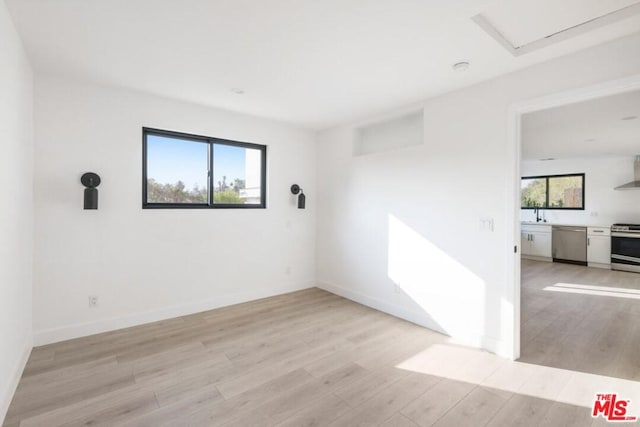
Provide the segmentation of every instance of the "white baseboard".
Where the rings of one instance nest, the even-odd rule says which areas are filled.
[[[29,336],[17,361],[13,371],[14,373],[12,377],[7,379],[8,380],[0,391],[0,426],[3,423],[19,382],[28,360],[33,346],[33,340],[31,336]]]
[[[508,344],[501,340],[485,336],[482,339],[482,343],[481,348],[497,355],[506,359],[515,360],[513,349],[513,346]]]
[[[34,336],[34,344],[39,346],[125,328],[196,313],[236,304],[310,288],[315,286],[315,281],[302,284],[273,288],[259,292],[246,293],[238,293],[223,295],[216,299],[167,307],[149,311],[130,314],[116,317],[101,319],[94,321],[35,331]]]
[[[318,281],[317,287],[348,299],[410,322],[449,336],[451,336],[445,331],[427,315],[380,299],[363,294],[326,281]],[[485,336],[467,336],[463,337],[451,337],[453,342],[460,344],[483,349],[505,358],[511,358],[512,349],[500,340]]]
[[[432,319],[422,314],[388,302],[383,300],[366,295],[325,281],[318,281],[318,287],[327,291],[343,297],[358,303],[375,309],[394,316],[433,330],[440,333],[447,335]]]
[[[191,314],[245,302],[309,288],[316,286],[327,291],[364,305],[441,333],[447,335],[429,316],[419,312],[324,281],[317,281],[295,286],[287,286],[261,292],[228,294],[217,299],[187,304],[121,316],[37,331],[34,334],[34,344],[38,346],[120,329]],[[482,348],[503,357],[510,357],[512,349],[499,340],[484,336],[478,337],[451,337],[457,343]]]

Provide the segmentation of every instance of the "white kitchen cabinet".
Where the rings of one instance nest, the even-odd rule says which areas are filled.
[[[610,268],[611,256],[611,242],[610,231],[608,228],[598,227],[589,227],[587,237],[587,262],[590,267]]]
[[[552,234],[544,232],[531,232],[532,237],[531,244],[531,255],[539,257],[546,257],[550,258],[552,255]]]
[[[551,260],[552,252],[552,242],[551,225],[532,225],[522,225],[521,232],[521,255],[525,257],[529,257],[533,259],[543,260]]]
[[[526,232],[522,231],[521,234],[521,246],[520,244],[521,251],[521,255],[530,255],[531,249],[529,242],[530,236],[530,234]]]

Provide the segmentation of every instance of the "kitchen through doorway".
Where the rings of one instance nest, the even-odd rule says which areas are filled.
[[[640,337],[640,210],[640,187],[633,187],[640,162],[640,148],[637,137],[640,133],[640,77],[611,83],[598,88],[550,97],[543,102],[531,103],[515,114],[519,142],[517,184],[516,230],[520,238],[519,252],[514,260],[517,286],[515,294],[519,304],[519,326],[516,320],[515,355],[522,362],[630,380],[640,381],[640,359],[637,354]]]

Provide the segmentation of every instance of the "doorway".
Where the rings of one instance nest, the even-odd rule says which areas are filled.
[[[549,259],[521,259],[521,250],[525,243],[517,244],[519,250],[515,253],[512,271],[514,279],[514,340],[513,358],[526,362],[598,374],[638,380],[635,376],[639,370],[631,351],[625,347],[631,340],[640,340],[640,329],[632,327],[625,335],[617,331],[621,323],[640,320],[640,291],[640,274],[626,273],[571,264],[551,263]],[[587,225],[601,225],[607,229],[613,220],[609,212],[605,213],[592,209],[588,191],[584,209],[575,212],[574,218],[549,209],[541,209],[527,217],[521,213],[521,177],[531,173],[531,165],[523,166],[522,161],[531,160],[531,153],[522,145],[526,143],[523,133],[527,118],[539,115],[546,111],[640,91],[640,75],[591,87],[549,96],[513,106],[510,112],[510,134],[513,144],[515,171],[512,191],[514,224],[512,242],[517,242],[523,233],[521,219],[536,224],[546,224],[549,232],[553,223],[576,222],[579,217],[583,220],[587,233]],[[536,161],[546,163],[547,175],[553,175],[552,170],[563,165],[553,156],[538,152]],[[577,165],[569,171],[571,162],[563,152],[565,173],[578,172],[584,165]],[[585,184],[588,188],[593,179],[588,172]],[[615,155],[608,155],[612,163]],[[623,157],[633,158],[628,152]]]

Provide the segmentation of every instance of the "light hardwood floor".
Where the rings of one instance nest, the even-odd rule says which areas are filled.
[[[32,353],[7,416],[4,426],[116,425],[137,426],[390,426],[496,426],[541,425],[582,426],[592,424],[590,409],[594,391],[612,388],[635,400],[638,383],[515,362],[481,351],[453,344],[447,337],[319,290],[312,289],[146,325],[35,348]]]
[[[640,381],[640,274],[606,270],[558,263],[550,263],[522,260],[522,294],[521,361],[535,364]]]

